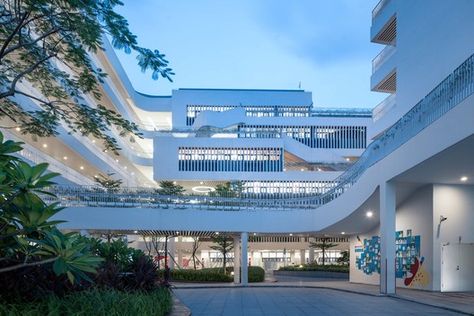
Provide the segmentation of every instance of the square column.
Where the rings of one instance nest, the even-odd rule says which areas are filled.
[[[306,263],[305,260],[305,255],[306,251],[305,249],[301,249],[300,252],[300,264],[302,265]]]
[[[380,292],[383,294],[394,294],[396,290],[395,267],[396,245],[396,237],[396,191],[394,183],[387,182],[380,185],[380,237],[381,255]]]
[[[241,261],[240,251],[241,253],[240,240],[241,236],[234,236],[234,284],[240,284],[240,274],[241,264],[240,259]]]
[[[313,263],[315,259],[314,255],[315,253],[314,254],[314,249],[310,247],[309,250],[309,263]]]
[[[248,233],[246,232],[242,232],[241,235],[241,242],[240,240],[241,246],[241,285],[243,286],[247,286],[248,284]]]
[[[171,236],[173,237],[169,237],[168,242],[168,253],[166,254],[168,257],[168,266],[170,270],[173,270],[175,267],[174,256],[175,258],[175,251],[176,247],[175,242],[175,237]]]

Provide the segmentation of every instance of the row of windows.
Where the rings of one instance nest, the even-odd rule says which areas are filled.
[[[255,148],[251,149],[221,148],[212,148],[180,147],[178,150],[178,171],[216,171],[239,172],[281,172],[283,169],[283,150],[280,148]]]
[[[306,117],[310,116],[310,106],[242,106],[245,110],[246,116],[255,117]],[[188,105],[186,113],[186,125],[191,126],[194,122],[195,119],[200,112],[205,111],[223,112],[239,107],[234,105],[226,106],[200,105]]]
[[[239,137],[244,138],[278,138],[282,133],[312,148],[339,148],[364,149],[367,144],[367,131],[365,126],[287,126],[277,125],[273,126],[263,125],[239,125]]]
[[[312,242],[321,242],[323,238],[321,237],[310,237],[288,236],[249,236],[249,242],[276,243],[287,243]],[[345,243],[349,242],[349,239],[345,237],[324,237],[327,243]]]
[[[328,184],[333,183],[330,181],[242,181],[242,194],[258,194],[260,195],[265,194],[269,195],[284,194],[320,194],[324,193],[327,189]]]

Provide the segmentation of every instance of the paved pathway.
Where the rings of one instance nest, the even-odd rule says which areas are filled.
[[[349,283],[348,281],[333,279],[322,279],[303,277],[275,276],[270,282],[260,283],[251,283],[249,287],[280,288],[301,288],[305,289],[312,288],[331,290],[337,290],[343,292],[364,294],[372,296],[380,296],[378,286],[361,284]],[[466,314],[474,315],[474,292],[462,293],[448,293],[432,292],[415,290],[398,288],[395,298],[400,298],[406,301],[411,301],[432,306],[436,306],[450,310],[460,311]],[[211,283],[207,284],[197,283],[175,283],[177,289],[216,288],[239,288],[230,283]]]
[[[460,314],[436,308],[389,297],[380,297],[357,294],[328,289],[303,288],[259,287],[231,288],[202,288],[198,289],[186,288],[175,289],[175,293],[181,301],[191,309],[193,316],[236,315],[269,315],[273,316],[286,315],[296,316],[303,315],[386,315],[417,315],[443,315],[447,316]]]

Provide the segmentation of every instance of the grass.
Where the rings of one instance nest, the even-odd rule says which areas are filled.
[[[51,316],[60,315],[88,315],[101,316],[132,315],[149,315],[164,316],[171,310],[172,304],[172,300],[171,295],[168,289],[163,288],[148,292],[122,292],[114,290],[93,290],[71,293],[62,298],[55,296],[50,296],[41,301],[11,304],[4,304],[0,302],[0,315],[17,316],[28,316],[47,315]]]

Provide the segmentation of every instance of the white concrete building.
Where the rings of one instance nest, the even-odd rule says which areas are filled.
[[[134,91],[111,48],[94,56],[94,61],[109,74],[103,86],[104,102],[141,126],[144,138],[120,139],[124,154],[118,158],[102,150],[94,139],[68,134],[64,127],[58,137],[37,142],[14,131],[6,133],[9,138],[22,138],[27,144],[22,154],[31,161],[50,161],[52,170],[63,173],[63,184],[76,184],[66,189],[62,186],[55,189],[66,209],[57,217],[65,220],[64,229],[176,236],[231,234],[236,240],[235,265],[242,267],[241,282],[245,284],[248,259],[259,260],[273,252],[286,263],[287,252],[272,244],[252,255],[253,236],[299,237],[290,242],[290,262],[309,260],[316,254],[306,251],[304,238],[311,235],[350,238],[351,265],[350,278],[352,282],[380,284],[381,293],[393,293],[397,286],[437,291],[461,291],[474,290],[474,133],[474,18],[474,2],[470,0],[443,1],[439,0],[421,1],[382,0],[373,11],[371,41],[386,46],[373,61],[372,90],[389,93],[387,99],[374,108],[372,117],[365,111],[312,108],[312,95],[304,91],[180,89],[165,97],[147,96]],[[129,188],[115,193],[90,189],[79,185],[91,184],[95,173],[115,172]],[[156,181],[173,180],[195,195],[163,196],[153,191]],[[240,184],[239,195],[221,196],[212,193],[215,186],[229,181]],[[25,106],[37,106],[25,101]]]

